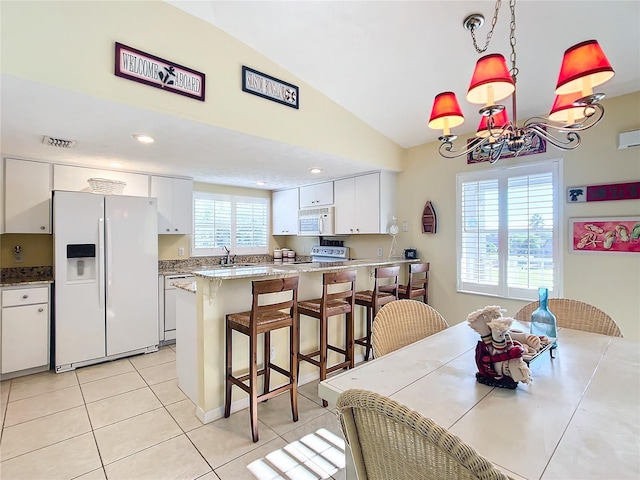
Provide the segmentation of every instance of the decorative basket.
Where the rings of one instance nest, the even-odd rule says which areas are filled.
[[[91,178],[87,180],[89,184],[92,193],[111,194],[119,195],[123,193],[123,190],[126,185],[126,182],[101,178]]]

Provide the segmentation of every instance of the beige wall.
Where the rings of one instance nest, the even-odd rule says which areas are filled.
[[[53,236],[46,234],[4,234],[0,236],[0,267],[5,268],[13,268],[39,266],[53,266]],[[23,263],[17,263],[14,260],[13,250],[16,245],[21,245],[23,254]]]
[[[419,256],[431,263],[430,303],[443,314],[449,323],[454,324],[466,320],[467,313],[487,305],[499,304],[512,315],[526,302],[515,301],[456,292],[456,173],[532,162],[543,159],[562,158],[563,189],[569,186],[640,180],[640,148],[617,150],[618,133],[640,128],[640,92],[626,96],[605,100],[606,115],[599,125],[583,134],[583,143],[576,151],[564,152],[550,146],[545,154],[499,161],[495,166],[487,164],[467,165],[464,158],[449,160],[439,156],[436,142],[409,149],[406,170],[398,175],[397,215],[400,226],[403,220],[408,222],[409,233],[399,233],[398,240],[402,248],[411,246],[418,249]],[[610,314],[619,324],[624,336],[640,340],[640,254],[578,254],[569,252],[568,240],[565,234],[562,245],[563,261],[562,289],[563,296],[591,303]],[[562,204],[562,222],[559,227],[564,235],[571,217],[625,216],[640,215],[640,200]],[[434,234],[421,234],[420,219],[424,204],[428,199],[433,203],[438,219],[438,233]]]
[[[358,161],[372,162],[381,168],[401,170],[403,151],[399,146],[308,85],[262,55],[213,26],[162,1],[91,2],[39,1],[19,2],[2,2],[2,14],[0,18],[2,72],[8,74],[54,85],[65,89],[283,142]],[[206,73],[206,102],[199,102],[117,77],[113,73],[115,41]],[[284,108],[277,103],[262,100],[241,91],[241,70],[242,64],[299,86],[300,90],[300,109]]]

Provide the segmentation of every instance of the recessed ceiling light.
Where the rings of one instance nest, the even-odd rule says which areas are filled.
[[[117,167],[122,167],[122,164],[118,162],[111,162],[110,165],[112,167],[119,168]]]
[[[150,136],[145,134],[135,134],[131,136],[141,143],[153,143],[154,139]]]
[[[314,174],[321,173],[323,169],[317,168],[313,167],[315,168],[310,168],[309,171]]]
[[[261,186],[266,184],[266,182],[264,181],[257,181],[256,184]]]

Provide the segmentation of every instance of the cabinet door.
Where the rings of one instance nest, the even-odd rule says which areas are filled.
[[[50,222],[51,214],[51,164],[45,163],[10,159],[6,159],[5,170],[5,233],[51,233],[51,226]]]
[[[272,235],[294,235],[298,233],[297,223],[298,215],[298,189],[288,189],[290,190],[275,191],[272,195]]]
[[[312,208],[316,206],[316,202],[315,185],[304,186],[299,188],[299,203],[300,209],[308,208]]]
[[[380,178],[378,173],[355,177],[354,195],[355,227],[356,233],[384,233],[380,231],[380,207],[379,203],[380,197]]]
[[[14,307],[2,308],[2,374],[48,365],[49,360],[48,343],[48,321],[49,315],[47,303]]]
[[[192,193],[192,181],[188,179],[180,179],[176,178],[151,176],[151,196],[158,198],[158,234],[191,234],[192,230],[192,210],[193,206]]]
[[[54,175],[53,185],[55,190],[78,191],[90,192],[90,188],[88,182],[88,178],[104,178],[112,180],[122,181],[126,183],[121,195],[149,197],[149,180],[148,175],[91,168],[56,164],[53,171]]]
[[[355,214],[355,204],[354,200],[355,178],[348,178],[346,179],[338,180],[334,182],[335,188],[335,234],[350,234],[354,233]]]
[[[332,205],[334,202],[334,182],[327,182],[315,185],[316,205]]]
[[[172,206],[173,226],[173,233],[178,234],[192,234],[193,214],[193,180],[185,179],[172,178],[173,192],[173,202]]]
[[[332,205],[334,202],[334,182],[326,182],[320,184],[310,185],[299,188],[300,194],[300,208],[314,208],[319,206]]]
[[[172,179],[167,177],[162,177],[152,176],[150,194],[151,197],[156,197],[158,201],[158,234],[167,234],[172,233],[173,204],[172,199],[172,194],[173,186]]]

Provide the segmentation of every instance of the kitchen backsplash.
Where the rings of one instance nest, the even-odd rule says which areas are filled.
[[[34,266],[32,267],[9,267],[0,269],[0,280],[21,278],[28,279],[34,278],[43,279],[53,279],[53,266]]]

